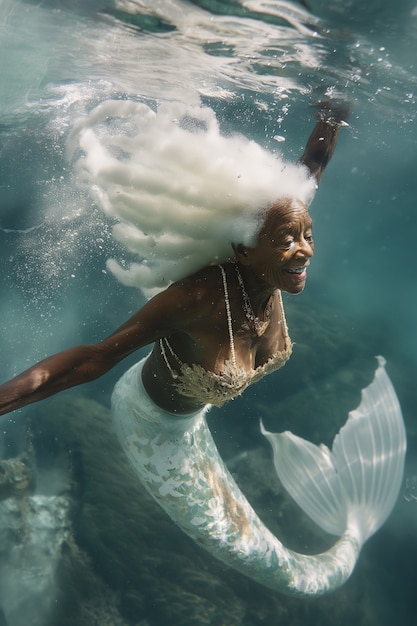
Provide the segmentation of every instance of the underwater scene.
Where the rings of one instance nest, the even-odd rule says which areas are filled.
[[[371,385],[381,355],[401,406],[408,448],[398,498],[387,520],[364,545],[348,582],[326,594],[300,595],[276,591],[223,563],[186,535],[146,491],[131,468],[113,430],[110,408],[113,388],[125,371],[150,352],[148,346],[131,355],[98,379],[0,416],[0,626],[392,626],[412,626],[417,623],[415,568],[417,549],[417,282],[414,273],[417,225],[417,0],[351,0],[0,0],[0,384],[43,359],[72,346],[96,343],[112,333],[167,284],[224,255],[235,232],[250,239],[252,220],[236,225],[235,206],[265,204],[277,188],[288,195],[295,186],[311,204],[315,247],[304,292],[282,297],[294,352],[285,367],[254,384],[241,396],[209,412],[206,420],[226,468],[266,527],[291,551],[309,555],[328,551],[338,538],[312,521],[287,492],[276,471],[271,446],[262,433],[289,431],[313,444],[329,446],[361,399],[361,390]],[[293,165],[299,159],[315,123],[317,103],[340,102],[350,112],[340,131],[337,149],[315,194]],[[207,220],[202,198],[221,215],[215,226]],[[387,473],[381,490],[393,479]]]

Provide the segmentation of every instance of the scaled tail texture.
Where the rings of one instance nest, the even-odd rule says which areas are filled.
[[[289,433],[277,435],[264,432],[273,444],[276,468],[284,485],[302,508],[326,531],[341,536],[333,546],[321,554],[305,555],[289,550],[264,525],[241,491],[221,459],[205,419],[207,408],[194,414],[182,417],[167,413],[155,405],[146,393],[141,380],[143,361],[130,369],[116,385],[112,399],[114,425],[119,439],[136,474],[150,494],[182,530],[222,562],[271,589],[295,595],[318,595],[337,589],[348,579],[356,564],[362,544],[387,518],[395,502],[402,478],[405,449],[405,433],[398,401],[384,368],[384,361],[380,358],[374,381],[363,391],[360,406],[351,413],[347,422],[335,439],[332,451],[322,446],[318,447]]]

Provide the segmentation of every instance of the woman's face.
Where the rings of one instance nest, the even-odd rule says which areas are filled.
[[[305,204],[298,200],[284,200],[274,205],[269,209],[255,247],[246,249],[246,265],[250,266],[257,275],[271,287],[295,294],[301,292],[304,288],[307,275],[307,268],[314,253],[314,245],[312,235],[312,221]]]

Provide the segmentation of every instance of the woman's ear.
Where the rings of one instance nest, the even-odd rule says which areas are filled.
[[[248,251],[247,247],[242,244],[232,244],[232,245],[237,261],[243,265],[246,265],[248,262]]]

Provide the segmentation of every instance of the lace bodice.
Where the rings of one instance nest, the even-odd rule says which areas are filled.
[[[219,373],[209,371],[198,364],[190,365],[182,362],[171,346],[167,338],[161,339],[160,344],[161,352],[172,375],[175,387],[180,394],[187,397],[196,399],[202,403],[220,407],[228,401],[240,395],[251,385],[255,383],[268,374],[282,367],[287,361],[291,355],[292,349],[292,343],[289,337],[282,302],[281,294],[279,291],[279,301],[281,309],[285,345],[284,349],[271,356],[265,363],[249,371],[237,365],[235,357],[234,340],[230,316],[230,309],[225,272],[223,267],[219,266],[222,271],[232,359],[226,360]],[[169,360],[167,352],[174,358],[178,368],[174,369]]]

